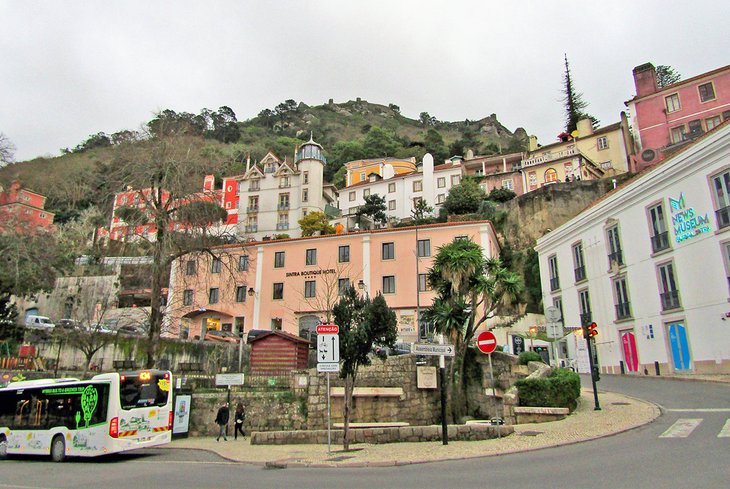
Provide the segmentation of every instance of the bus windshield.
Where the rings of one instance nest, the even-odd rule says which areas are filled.
[[[150,407],[155,406],[159,407],[163,406],[167,403],[170,390],[170,382],[169,373],[158,371],[143,371],[120,375],[120,401],[122,409],[129,410],[129,409]]]

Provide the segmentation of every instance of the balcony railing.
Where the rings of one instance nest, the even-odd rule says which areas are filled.
[[[669,248],[669,232],[664,232],[651,237],[652,251],[655,253],[662,251]]]
[[[575,281],[578,282],[582,281],[586,279],[586,275],[585,266],[580,266],[574,269],[575,275]]]
[[[288,210],[290,207],[289,201],[284,203],[280,202],[278,205],[277,209],[280,210]]]
[[[279,188],[290,188],[291,186],[292,185],[288,182],[282,182],[279,184]]]
[[[621,249],[615,252],[610,254],[609,253],[608,259],[609,257],[609,263],[612,267],[615,262],[616,266],[623,266],[624,264],[623,258]]]
[[[288,230],[289,228],[289,223],[277,223],[276,228],[278,230]]]
[[[550,290],[553,291],[557,290],[560,288],[559,283],[559,278],[555,277],[557,278],[551,278],[550,281]]]
[[[680,308],[679,291],[671,291],[660,294],[662,309],[664,311]]]
[[[623,303],[619,303],[615,305],[616,316],[617,320],[625,319],[631,317],[630,304],[628,301]]]
[[[252,207],[247,207],[247,212],[250,213],[256,213],[259,211],[259,207],[257,206],[250,206]]]
[[[716,216],[718,224],[718,228],[721,229],[730,226],[730,206],[729,206],[716,210]]]
[[[245,228],[245,232],[250,233],[251,233],[257,232],[257,225],[247,225]]]
[[[248,186],[248,191],[259,191],[260,189],[260,185],[258,184],[254,185],[252,184]]]

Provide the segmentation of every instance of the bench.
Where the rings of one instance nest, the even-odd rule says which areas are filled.
[[[404,395],[403,389],[399,387],[355,387],[353,390],[353,397],[397,397],[402,398]],[[331,387],[330,394],[333,397],[344,397],[344,387]]]
[[[516,424],[537,423],[555,421],[564,419],[569,413],[569,408],[539,407],[534,407],[516,406],[514,409],[514,414],[516,418]]]
[[[354,429],[381,428],[389,428],[406,427],[411,425],[406,422],[359,422],[353,423],[352,421],[349,425],[349,428]],[[333,428],[344,428],[344,423],[333,423]]]
[[[134,370],[136,367],[136,363],[132,360],[114,360],[113,363],[113,368],[116,370]]]

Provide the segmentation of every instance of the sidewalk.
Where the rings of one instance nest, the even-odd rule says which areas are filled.
[[[227,441],[216,442],[214,437],[180,439],[172,442],[169,448],[209,450],[231,461],[278,467],[372,467],[402,465],[447,460],[474,458],[540,449],[585,441],[615,434],[649,423],[660,415],[659,408],[647,402],[613,393],[598,393],[602,411],[594,411],[592,391],[583,390],[578,408],[566,420],[537,424],[516,425],[514,434],[502,439],[468,442],[453,441],[445,446],[440,443],[422,443],[360,444],[351,445],[351,451],[343,453],[341,445],[332,445],[332,454],[328,454],[327,445],[251,446],[248,439],[234,441],[230,436]]]

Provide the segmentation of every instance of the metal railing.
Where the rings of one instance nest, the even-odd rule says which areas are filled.
[[[680,307],[679,291],[675,290],[674,291],[670,291],[660,294],[661,303],[663,312],[672,309],[676,309]]]
[[[559,283],[559,278],[555,277],[550,279],[550,287],[551,291],[554,291],[559,289],[560,288]]]
[[[288,230],[289,228],[289,223],[277,223],[276,228],[278,230]]]
[[[622,302],[624,303],[619,303],[615,305],[616,316],[617,320],[625,319],[631,317],[630,304],[629,302]]]
[[[257,225],[247,225],[245,228],[245,232],[249,233],[256,232],[257,232]]]
[[[669,232],[663,232],[651,237],[652,251],[655,253],[669,248]]]
[[[585,266],[579,266],[574,269],[575,277],[575,281],[578,282],[582,281],[586,279],[586,273]]]
[[[247,212],[250,213],[256,213],[259,211],[259,207],[258,206],[255,206],[251,207],[247,207]]]
[[[288,202],[284,203],[279,202],[277,209],[280,210],[287,210],[289,209],[290,205]]]
[[[609,263],[612,264],[615,262],[617,266],[623,266],[624,264],[622,252],[621,250],[618,250],[608,255],[609,261]]]

